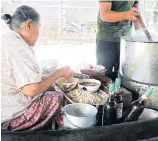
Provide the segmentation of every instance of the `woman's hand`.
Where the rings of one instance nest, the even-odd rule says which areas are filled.
[[[68,78],[72,76],[72,71],[70,67],[69,66],[65,66],[65,67],[60,68],[60,71],[61,77],[65,77]]]
[[[125,19],[128,20],[133,21],[137,21],[140,15],[139,11],[137,10],[139,9],[134,7],[129,10],[130,11],[125,12]]]

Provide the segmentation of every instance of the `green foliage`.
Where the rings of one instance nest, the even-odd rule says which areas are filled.
[[[96,30],[97,26],[97,23],[95,22],[88,22],[87,25],[88,29],[91,30]]]

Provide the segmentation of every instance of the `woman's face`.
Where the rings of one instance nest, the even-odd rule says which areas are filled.
[[[24,39],[30,46],[34,46],[38,38],[40,26],[40,22],[32,22],[31,20],[27,20],[22,27],[21,33]]]
[[[39,34],[40,24],[38,23],[31,23],[30,25],[30,29],[28,33],[29,34],[30,42],[31,46],[34,46],[38,38]]]

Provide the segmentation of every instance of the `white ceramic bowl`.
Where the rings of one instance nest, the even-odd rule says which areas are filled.
[[[60,89],[64,90],[64,85],[68,85],[67,86],[72,84],[71,89],[72,89],[76,87],[79,81],[79,79],[77,78],[72,77],[70,82],[68,84],[66,81],[65,77],[60,77],[62,78],[57,79],[55,82]]]
[[[78,87],[82,89],[84,88],[88,91],[91,92],[95,92],[100,88],[101,84],[102,83],[98,80],[94,79],[82,79],[84,80],[80,80],[78,84]],[[87,84],[90,83],[94,84],[94,83],[97,85],[86,85],[87,82]]]

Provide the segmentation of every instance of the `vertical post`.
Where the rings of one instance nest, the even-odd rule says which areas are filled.
[[[154,24],[157,24],[158,20],[158,8],[157,10],[158,5],[158,1],[155,1],[154,10],[153,14],[154,12],[153,18]]]
[[[60,40],[61,28],[61,26],[60,28],[61,24],[61,0],[58,0],[58,37]]]
[[[66,27],[66,4],[65,0],[62,0],[62,7],[63,7],[61,11],[63,12],[61,12],[62,14],[62,18],[61,16],[62,20],[62,27],[66,28],[64,27]]]

